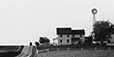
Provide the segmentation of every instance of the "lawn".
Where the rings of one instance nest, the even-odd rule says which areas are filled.
[[[114,57],[114,50],[72,50],[68,51],[58,51],[60,52],[56,51],[44,53],[40,53],[39,55],[41,55],[38,57]]]
[[[10,51],[14,51],[18,50],[19,46],[17,45],[18,46],[14,45],[16,46],[11,45],[13,46],[8,45],[10,46],[0,46],[0,53]]]
[[[76,47],[72,47],[66,46],[68,47],[64,46],[66,47],[55,47],[49,48],[52,50],[54,51],[51,51],[37,54],[37,57],[114,57],[114,47],[111,47],[111,50],[106,49],[105,51],[105,47],[96,47],[99,49],[95,50],[92,46],[91,48],[85,47],[84,46],[84,50],[80,50],[80,46],[78,50],[78,46],[76,49]],[[19,46],[0,46],[0,50],[6,50],[4,51],[8,50],[6,51],[11,50],[17,50]],[[59,48],[59,51],[57,51],[57,48]],[[69,50],[66,49],[69,48]],[[106,46],[106,48],[107,48],[107,47]],[[64,48],[64,49],[63,50],[63,48]],[[72,50],[72,48],[73,48],[73,49]]]

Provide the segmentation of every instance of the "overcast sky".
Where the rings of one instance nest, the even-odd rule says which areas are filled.
[[[86,33],[86,35],[89,35],[92,30],[92,15],[91,10],[92,8],[96,8],[98,11],[98,13],[96,15],[96,19],[99,20],[110,20],[110,22],[114,23],[114,1],[112,0],[0,0],[0,45],[7,45],[11,44],[15,45],[18,44],[22,44],[27,45],[30,41],[34,43],[34,42],[39,40],[37,39],[41,36],[45,36],[52,40],[52,39],[57,37],[56,32],[56,28],[59,27],[72,27],[74,29],[85,29]]]

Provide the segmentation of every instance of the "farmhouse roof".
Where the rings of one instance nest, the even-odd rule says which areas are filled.
[[[84,29],[78,30],[71,30],[71,28],[57,28],[57,34],[85,34],[85,30]]]
[[[71,34],[71,28],[57,28],[57,34]]]
[[[85,34],[85,30],[83,29],[81,30],[72,30],[72,34]]]

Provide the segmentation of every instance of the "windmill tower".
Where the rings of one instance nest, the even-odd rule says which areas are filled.
[[[96,12],[97,14],[97,9],[93,8],[91,11],[93,15],[92,26],[92,31],[93,31],[94,26],[97,21],[95,17]],[[92,32],[91,34],[91,37],[92,35],[94,40],[94,35],[96,35]]]
[[[95,14],[97,13],[97,9],[93,8],[91,11],[93,15],[92,27],[93,30],[93,26],[96,22]]]

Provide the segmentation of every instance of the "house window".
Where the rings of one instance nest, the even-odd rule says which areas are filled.
[[[62,35],[59,36],[62,37]]]
[[[72,36],[75,37],[75,35]]]
[[[69,43],[69,39],[67,39],[67,43]]]
[[[69,35],[66,36],[69,37]]]
[[[82,35],[79,36],[82,37]]]
[[[60,39],[60,43],[62,43],[62,39]]]

